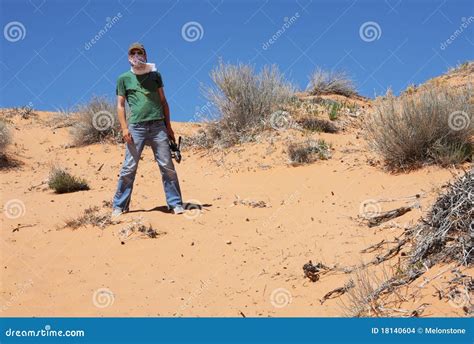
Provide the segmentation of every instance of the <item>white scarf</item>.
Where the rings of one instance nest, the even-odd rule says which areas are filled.
[[[147,74],[147,73],[157,71],[156,67],[154,63],[144,63],[146,64],[141,64],[137,66],[132,66],[130,71],[136,75],[140,75]]]

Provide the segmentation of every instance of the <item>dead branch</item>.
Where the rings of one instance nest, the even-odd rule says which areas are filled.
[[[320,300],[321,306],[326,300],[338,297],[339,297],[344,294],[355,286],[353,280],[349,280],[343,287],[336,288],[324,295],[322,299]]]
[[[410,206],[406,207],[401,207],[390,211],[384,212],[378,215],[371,216],[371,217],[367,219],[369,227],[372,227],[380,225],[380,224],[395,218],[399,217],[412,210],[414,206]]]

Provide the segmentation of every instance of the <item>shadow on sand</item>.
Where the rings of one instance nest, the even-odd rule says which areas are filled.
[[[144,209],[130,210],[129,213],[144,212],[150,212],[157,211],[165,213],[172,213],[172,211],[166,206],[158,206],[151,209]],[[202,210],[206,208],[212,207],[212,204],[205,204],[191,203],[185,202],[184,204],[183,202],[183,207],[187,210],[194,210],[199,209],[197,210]]]

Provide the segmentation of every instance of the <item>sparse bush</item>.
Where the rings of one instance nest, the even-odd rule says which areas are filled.
[[[474,170],[472,169],[459,177],[454,182],[446,184],[446,191],[438,196],[438,198],[425,218],[412,230],[413,246],[410,256],[411,263],[421,262],[425,265],[430,265],[439,262],[449,263],[453,261],[456,261],[465,266],[471,266],[474,260],[474,241],[473,237],[474,227],[473,218],[474,220]]]
[[[143,224],[143,220],[140,216],[140,218],[133,219],[131,223],[126,226],[119,231],[119,236],[123,245],[128,241],[133,239],[144,238],[150,238],[154,239],[167,234],[167,232],[161,231],[156,230],[151,224],[147,225]]]
[[[311,139],[309,139],[304,142],[300,143],[293,143],[289,145],[288,150],[289,159],[292,164],[304,164],[311,163],[319,159],[323,160],[327,160],[331,157],[330,146],[327,142],[321,139],[316,141]]]
[[[471,159],[473,144],[474,127],[472,121],[473,106],[470,100],[472,93],[471,88],[465,88],[458,90],[452,90],[445,88],[419,90],[415,95],[403,95],[397,99],[390,95],[376,105],[376,112],[373,117],[369,118],[366,126],[368,138],[373,148],[383,156],[388,167],[395,170],[433,163],[444,165],[460,163]]]
[[[0,120],[0,156],[4,156],[6,147],[10,144],[12,140],[12,136],[10,130],[5,122],[6,121]]]
[[[384,266],[382,271],[382,275],[381,277],[366,268],[362,268],[354,271],[351,281],[353,287],[348,289],[347,294],[347,301],[342,303],[343,310],[346,316],[353,317],[379,317],[388,316],[389,314],[385,308],[384,301],[379,298],[379,289],[387,283],[390,279],[390,274]]]
[[[70,219],[66,220],[65,226],[72,229],[76,229],[88,225],[103,228],[113,223],[111,219],[110,214],[101,213],[99,212],[100,208],[97,206],[92,206],[84,210],[83,214],[78,217],[74,219]]]
[[[317,68],[310,77],[309,91],[312,95],[331,94],[337,94],[347,96],[351,96],[357,94],[357,92],[353,82],[344,72],[339,72],[325,71],[319,68]]]
[[[210,122],[206,133],[213,145],[222,146],[229,146],[238,143],[252,140],[257,134],[270,125],[271,114],[290,101],[295,90],[291,84],[286,81],[276,66],[264,67],[260,73],[256,74],[253,67],[245,64],[233,65],[221,62],[211,73],[211,78],[215,85],[204,89],[205,95],[218,112],[217,119]]]
[[[59,194],[80,191],[85,190],[89,190],[88,183],[83,179],[74,176],[70,174],[66,171],[60,168],[55,167],[51,170],[48,183],[49,187]]]
[[[120,124],[117,117],[116,110],[116,106],[105,97],[93,97],[89,102],[78,107],[77,116],[77,120],[73,125],[71,129],[71,133],[73,140],[73,144],[76,146],[81,146],[105,141],[120,142],[122,138],[121,133]]]
[[[298,124],[303,128],[308,130],[329,133],[337,133],[339,129],[336,125],[331,122],[327,120],[321,119],[314,117],[304,117],[298,120]]]

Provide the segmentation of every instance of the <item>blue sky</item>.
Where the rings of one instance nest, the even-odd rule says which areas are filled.
[[[241,62],[254,64],[257,70],[266,64],[276,64],[297,87],[304,89],[308,82],[308,76],[316,67],[346,71],[354,80],[361,94],[370,97],[383,93],[390,85],[396,93],[413,83],[421,83],[445,71],[460,62],[474,59],[474,1],[385,0],[328,1],[306,0],[291,1],[183,0],[179,1],[109,0],[96,1],[0,0],[2,32],[0,55],[0,107],[24,106],[29,104],[36,109],[49,110],[68,108],[87,101],[93,95],[115,96],[115,83],[118,76],[129,68],[126,54],[128,45],[137,40],[143,42],[148,52],[149,62],[155,62],[163,77],[173,119],[183,121],[192,119],[207,104],[199,89],[201,84],[210,84],[209,73],[221,57],[226,62],[236,63]],[[100,39],[90,43],[96,35]]]

